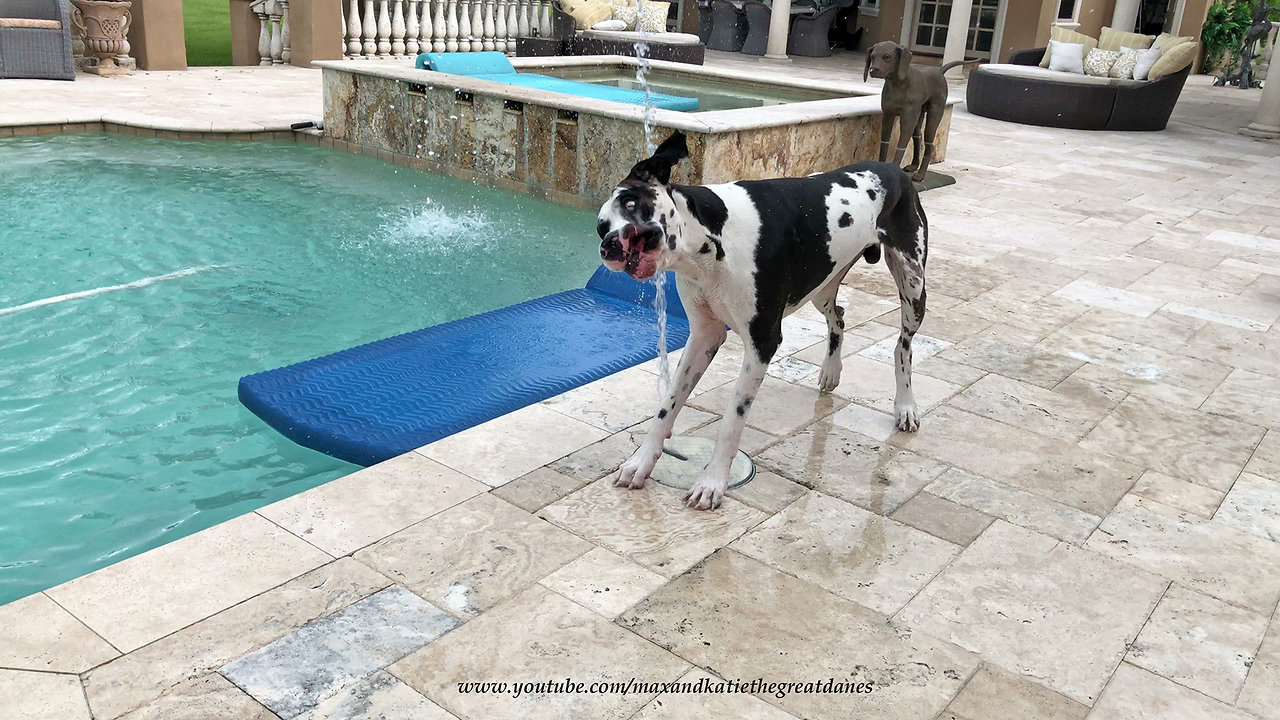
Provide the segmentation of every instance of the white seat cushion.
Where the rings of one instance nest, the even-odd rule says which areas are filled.
[[[999,75],[1047,80],[1072,84],[1093,85],[1111,85],[1124,87],[1144,85],[1148,83],[1130,80],[1123,80],[1072,73],[1055,71],[1049,69],[1036,66],[1009,64],[984,64],[979,67],[984,71]]]
[[[698,45],[701,41],[697,35],[684,33],[663,32],[665,33],[648,33],[646,39],[650,42],[663,44],[684,45]],[[593,30],[580,31],[582,35],[589,37],[630,42],[639,42],[642,38],[641,33],[637,31],[617,31]]]

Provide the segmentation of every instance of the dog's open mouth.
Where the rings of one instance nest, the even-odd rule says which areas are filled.
[[[657,274],[657,258],[663,233],[660,227],[630,224],[623,228],[617,235],[615,240],[606,239],[602,254],[605,264],[612,270],[624,272],[638,280],[646,280]]]

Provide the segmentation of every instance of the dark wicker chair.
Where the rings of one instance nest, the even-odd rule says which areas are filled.
[[[748,25],[748,34],[740,51],[744,54],[762,56],[766,53],[772,12],[771,8],[758,0],[746,0],[742,9],[746,17]]]
[[[711,34],[711,38],[707,43],[707,49],[714,50],[736,52],[741,51],[749,30],[746,18],[742,11],[726,0],[713,0],[712,7],[713,24]]]
[[[827,57],[831,55],[829,32],[840,6],[832,6],[813,15],[800,15],[792,22],[787,51],[789,55],[812,57]]]
[[[0,78],[24,78],[74,80],[75,75],[71,46],[71,26],[66,3],[62,0],[0,0]]]
[[[966,104],[969,112],[985,117],[1024,124],[1073,129],[1123,131],[1159,131],[1165,129],[1190,71],[1190,67],[1151,82],[1138,85],[1120,81],[1104,84],[1084,84],[1047,77],[1030,77],[1002,74],[980,66],[971,71],[968,78]],[[1010,65],[1038,66],[1045,53],[1045,48],[1012,52]]]

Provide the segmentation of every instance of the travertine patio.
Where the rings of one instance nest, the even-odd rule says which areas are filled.
[[[1210,99],[1243,97],[1194,77],[1173,125],[1159,134],[1082,133],[1015,126],[973,117],[957,106],[946,171],[960,182],[924,195],[932,227],[928,314],[916,346],[916,394],[928,410],[918,434],[893,433],[891,349],[899,311],[891,280],[882,266],[858,267],[842,294],[847,327],[843,383],[832,396],[815,392],[826,324],[809,309],[788,320],[784,349],[754,407],[743,446],[758,462],[759,474],[713,514],[685,510],[676,491],[657,485],[629,493],[609,485],[655,404],[655,364],[637,367],[0,609],[0,718],[124,718],[907,718],[959,720],[1280,718],[1280,145],[1218,131],[1233,123],[1206,111]],[[461,693],[462,682],[697,680],[708,675],[731,680],[874,682],[870,694]],[[742,350],[733,342],[720,353],[676,431],[713,435]]]

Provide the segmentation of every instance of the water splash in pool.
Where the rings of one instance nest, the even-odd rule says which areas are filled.
[[[650,46],[647,39],[648,35],[643,22],[644,7],[643,0],[636,0],[636,26],[641,38],[634,44],[637,60],[636,79],[644,94],[642,108],[642,120],[645,150],[645,155],[652,155],[656,148],[653,138],[655,126],[654,106],[651,95],[651,89],[648,81],[651,65],[648,55]],[[659,379],[657,388],[660,403],[664,400],[670,383],[670,367],[666,341],[666,272],[659,271],[654,277],[655,291],[654,307],[657,316]]]

